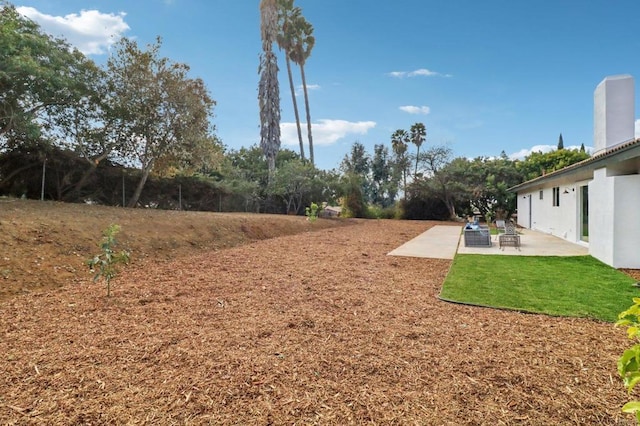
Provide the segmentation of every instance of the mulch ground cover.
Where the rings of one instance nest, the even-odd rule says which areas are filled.
[[[115,424],[344,425],[348,424],[443,425],[610,425],[633,424],[619,409],[628,399],[616,371],[616,359],[629,344],[623,329],[590,320],[557,318],[456,305],[436,299],[451,262],[446,260],[386,256],[388,252],[434,225],[430,222],[366,221],[355,225],[270,239],[228,249],[183,256],[173,261],[130,266],[113,283],[113,296],[107,299],[104,288],[85,279],[48,292],[20,295],[0,302],[0,418],[3,424]]]

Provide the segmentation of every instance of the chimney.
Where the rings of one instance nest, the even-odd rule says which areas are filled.
[[[607,76],[596,88],[594,94],[594,148],[596,153],[612,147],[621,143],[633,140],[635,136],[635,98],[633,77],[629,75]]]

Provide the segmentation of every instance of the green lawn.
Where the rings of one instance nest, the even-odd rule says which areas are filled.
[[[457,255],[446,279],[440,296],[443,300],[490,307],[501,308],[558,316],[585,317],[614,322],[618,314],[632,304],[632,298],[640,296],[640,289],[633,287],[634,280],[625,274],[610,267],[590,256],[559,257],[555,256],[508,256],[486,255]]]

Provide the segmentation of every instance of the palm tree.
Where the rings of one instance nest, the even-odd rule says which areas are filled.
[[[417,148],[416,159],[414,176],[417,176],[419,157],[420,148],[426,137],[426,126],[422,123],[416,123],[410,127],[410,138],[412,143],[416,145]]]
[[[409,136],[407,132],[402,129],[398,129],[392,134],[391,139],[392,147],[395,157],[395,164],[396,174],[400,173],[403,185],[402,190],[406,197],[406,186],[408,170],[410,166],[406,153],[408,148]]]
[[[312,166],[314,163],[314,155],[312,133],[311,121],[305,72],[304,71],[304,66],[311,53],[315,43],[315,39],[313,35],[313,26],[300,14],[295,21],[293,25],[293,44],[290,58],[295,63],[299,65],[300,69],[304,95],[305,102],[309,147],[309,156]]]
[[[277,38],[277,43],[281,50],[284,50],[288,76],[293,106],[295,117],[301,157],[304,161],[305,157],[301,126],[298,109],[291,67],[291,57],[293,42],[295,35],[295,23],[300,17],[301,10],[297,7],[293,7],[294,0],[278,0],[278,24],[279,32]]]
[[[259,101],[261,129],[261,138],[260,145],[267,160],[270,180],[275,170],[275,159],[280,147],[280,103],[277,58],[273,51],[272,46],[277,37],[277,27],[278,13],[276,0],[261,0],[260,4],[261,20],[261,35],[263,52],[260,58],[259,72],[260,76],[258,97]]]

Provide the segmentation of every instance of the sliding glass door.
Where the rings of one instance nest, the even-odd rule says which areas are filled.
[[[588,218],[589,216],[588,189],[588,185],[580,186],[580,201],[581,205],[580,214],[580,240],[585,242],[589,242],[589,222]]]

